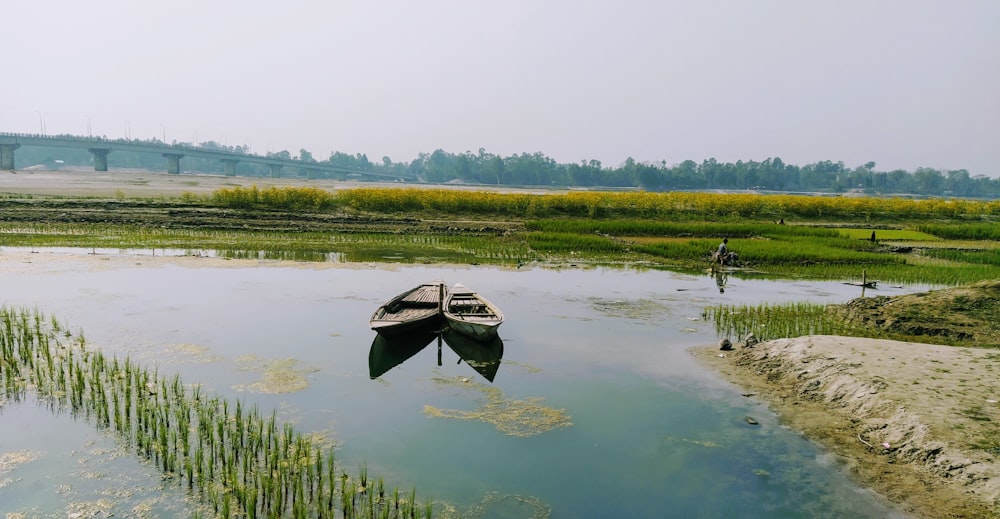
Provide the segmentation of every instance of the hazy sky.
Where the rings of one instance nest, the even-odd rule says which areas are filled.
[[[541,152],[562,163],[596,159],[615,167],[628,158],[651,162],[762,160],[772,156],[800,166],[827,159],[853,167],[874,160],[878,170],[936,167],[1000,177],[1000,0],[837,0],[591,1],[583,0],[425,1],[249,0],[34,0],[6,2],[2,11],[3,72],[0,76],[0,131],[88,134],[124,137],[248,144],[254,152],[309,150],[319,160],[336,151],[406,162],[439,148],[454,153],[483,149],[499,155]]]

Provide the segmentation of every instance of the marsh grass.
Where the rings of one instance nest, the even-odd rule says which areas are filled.
[[[169,478],[199,495],[214,517],[261,517],[332,518],[338,510],[344,518],[365,517],[408,518],[431,517],[432,507],[418,505],[415,495],[392,502],[383,499],[386,491],[381,478],[373,489],[365,466],[358,477],[353,478],[336,468],[333,448],[324,449],[315,441],[294,430],[290,424],[278,424],[275,414],[263,415],[257,407],[203,394],[199,387],[188,388],[177,374],[171,377],[140,367],[127,358],[106,357],[99,351],[90,350],[82,333],[74,336],[53,318],[47,319],[40,311],[0,306],[0,386],[4,400],[20,401],[30,392],[56,413],[64,409],[115,435],[128,448],[146,458]],[[376,489],[380,499],[372,497]]]

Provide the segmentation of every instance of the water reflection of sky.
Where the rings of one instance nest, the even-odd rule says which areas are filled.
[[[1,303],[38,308],[83,332],[91,344],[132,357],[220,393],[271,408],[303,430],[323,433],[339,445],[338,457],[350,468],[366,463],[370,472],[406,489],[416,486],[420,496],[449,500],[464,510],[486,500],[501,508],[517,501],[551,508],[553,517],[666,517],[670,516],[809,517],[885,517],[889,512],[878,500],[852,486],[808,441],[778,426],[772,414],[693,362],[687,347],[716,342],[712,325],[699,320],[702,309],[709,305],[793,301],[842,302],[861,294],[859,288],[835,282],[765,281],[728,277],[721,293],[715,277],[654,271],[599,269],[507,269],[441,266],[359,266],[238,264],[214,266],[136,261],[93,267],[101,258],[83,257],[55,268],[23,269],[5,262],[0,269]],[[486,295],[505,311],[503,361],[493,383],[485,380],[448,348],[432,343],[376,380],[369,378],[368,357],[373,336],[367,320],[377,305],[404,289],[432,279],[461,282]],[[426,406],[470,416],[492,401],[514,407],[530,402],[542,409],[565,411],[574,425],[513,437],[488,420],[443,418],[427,414]],[[273,365],[291,366],[309,385],[291,393],[253,391]],[[889,295],[918,289],[888,287],[877,292]],[[742,420],[750,413],[762,424],[752,428]],[[0,429],[1,449],[15,441]],[[44,264],[47,255],[37,254],[30,261]]]

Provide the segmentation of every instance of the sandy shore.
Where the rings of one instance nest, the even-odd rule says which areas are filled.
[[[694,348],[691,354],[742,389],[745,396],[765,401],[788,425],[836,454],[861,485],[870,486],[918,517],[1000,517],[1000,354],[997,350],[966,348],[836,336],[815,336],[777,340],[724,352],[717,345]]]

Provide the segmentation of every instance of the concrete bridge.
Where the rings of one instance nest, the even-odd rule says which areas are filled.
[[[236,176],[236,165],[241,162],[261,164],[268,166],[272,177],[280,176],[281,169],[287,167],[302,170],[309,177],[321,172],[344,174],[357,174],[361,176],[387,178],[395,180],[410,181],[415,180],[415,175],[387,173],[338,167],[318,162],[309,162],[195,147],[125,139],[113,139],[66,136],[52,136],[32,134],[0,133],[0,170],[13,170],[15,165],[14,156],[15,150],[22,146],[66,148],[87,149],[93,156],[95,171],[108,171],[108,155],[115,151],[127,151],[143,153],[158,154],[165,158],[167,174],[179,174],[181,170],[181,158],[188,157],[215,159],[221,160],[226,176]]]

